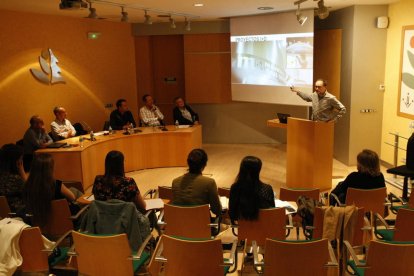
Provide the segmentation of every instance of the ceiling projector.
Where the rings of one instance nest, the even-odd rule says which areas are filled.
[[[85,2],[81,0],[61,0],[61,4],[60,2],[59,7],[61,9],[81,9],[89,7],[87,6],[89,5]]]

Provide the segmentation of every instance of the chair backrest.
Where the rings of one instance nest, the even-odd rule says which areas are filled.
[[[163,247],[163,251],[162,256],[167,259],[165,266],[165,276],[173,276],[177,275],[184,276],[203,275],[207,276],[224,275],[223,260],[223,254],[221,242],[220,240],[214,240],[210,239],[204,240],[186,240],[172,237],[168,235],[164,235],[162,239]]]
[[[247,243],[249,246],[254,239],[258,245],[262,246],[265,244],[266,238],[273,238],[282,240],[285,239],[286,232],[285,228],[286,224],[286,214],[284,208],[271,208],[267,209],[259,209],[259,215],[257,220],[238,220],[238,239],[243,240],[247,239]]]
[[[0,196],[0,219],[3,218],[9,217],[9,212],[10,214],[11,210],[8,203],[7,198],[4,196]]]
[[[414,275],[414,264],[413,260],[414,252],[414,243],[399,243],[397,244],[392,242],[374,241],[371,241],[366,261],[367,268],[364,274],[365,276],[390,275]]]
[[[381,214],[379,215],[384,216],[384,204],[386,196],[387,196],[385,187],[383,188],[371,189],[364,189],[348,188],[345,202],[347,206],[348,205],[354,205],[358,207],[364,207],[365,212],[371,212]]]
[[[164,219],[167,225],[166,224],[165,234],[175,236],[190,238],[211,238],[210,216],[209,205],[185,206],[180,206],[168,204],[164,204]]]
[[[127,259],[132,255],[126,234],[100,236],[84,234],[74,231],[72,233],[75,249],[77,254],[78,272],[83,275],[133,275],[133,268],[132,261]]]
[[[280,241],[267,238],[265,246],[265,253],[264,260],[265,266],[264,271],[264,275],[326,275],[327,271],[325,265],[329,262],[328,239],[305,241]]]
[[[394,234],[393,240],[396,241],[410,241],[414,242],[414,209],[402,208],[401,207],[398,211],[396,219]]]
[[[173,199],[172,187],[166,186],[158,186],[158,197],[162,199],[166,199],[170,200],[171,203]]]
[[[408,202],[408,204],[410,208],[414,208],[414,193],[412,197],[411,195]]]
[[[44,248],[42,237],[39,227],[30,227],[23,230],[20,236],[19,242],[20,252],[23,260],[22,264],[19,268],[20,271],[25,272],[47,272],[49,269],[48,260],[48,256],[47,252],[42,251]]]
[[[358,212],[356,222],[354,225],[353,235],[353,239],[349,241],[352,246],[356,246],[363,245],[364,230],[362,229],[364,226],[364,216],[365,212],[363,207],[359,207],[361,208],[358,208]],[[322,239],[323,234],[324,214],[323,208],[319,207],[315,207],[314,218],[314,222],[313,226],[312,239]],[[341,207],[336,207],[339,208],[343,208]]]
[[[224,187],[218,187],[218,192],[219,196],[224,196],[228,198],[230,197],[230,188]]]
[[[51,212],[49,216],[47,224],[43,227],[41,227],[42,233],[46,235],[50,238],[53,239],[61,237],[62,235],[71,230],[73,230],[73,223],[70,218],[71,214],[68,203],[66,199],[60,199],[58,200],[53,200],[51,203]]]
[[[280,200],[287,201],[292,201],[297,202],[298,197],[301,196],[305,196],[316,200],[319,201],[320,191],[318,188],[314,189],[298,188],[293,189],[289,188],[285,188],[281,187],[280,190],[280,197],[279,195]]]

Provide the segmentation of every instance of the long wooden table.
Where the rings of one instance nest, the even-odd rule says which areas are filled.
[[[191,150],[202,146],[202,126],[198,125],[193,127],[176,129],[175,126],[167,126],[168,131],[162,131],[158,128],[147,127],[139,129],[143,132],[129,135],[124,135],[120,130],[114,134],[97,136],[95,141],[84,140],[83,147],[79,147],[79,137],[70,138],[62,141],[74,146],[69,148],[47,149],[42,149],[35,152],[37,153],[48,153],[53,156],[55,163],[55,178],[63,180],[80,181],[85,189],[93,184],[95,176],[104,173],[104,162],[106,154],[112,150],[117,150],[122,152],[125,157],[125,171],[128,172],[142,169],[162,167],[187,166],[186,161],[188,154]]]

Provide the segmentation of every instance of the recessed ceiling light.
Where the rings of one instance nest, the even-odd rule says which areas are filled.
[[[271,7],[259,7],[256,9],[261,10],[272,10],[275,8]]]
[[[202,3],[196,3],[195,2],[194,7],[202,7],[205,5]]]

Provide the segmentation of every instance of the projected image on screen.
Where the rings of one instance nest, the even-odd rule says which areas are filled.
[[[312,86],[313,70],[313,33],[299,33],[294,34],[261,35],[243,36],[231,36],[232,66],[232,84],[238,84],[264,85],[273,86],[288,86],[292,85],[305,87]]]

